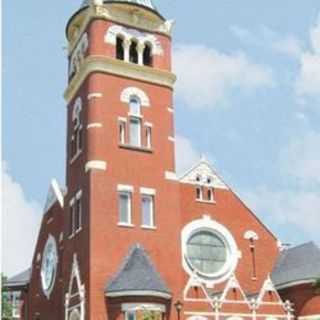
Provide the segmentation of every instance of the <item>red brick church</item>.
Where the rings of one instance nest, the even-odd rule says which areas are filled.
[[[67,131],[66,188],[61,188],[54,180],[51,185],[33,258],[31,269],[9,280],[6,285],[12,293],[19,292],[22,300],[21,319],[38,320],[245,320],[316,320],[320,320],[320,296],[315,284],[320,276],[320,250],[312,242],[293,248],[285,248],[276,237],[236,195],[206,160],[202,159],[181,177],[177,177],[175,166],[175,142],[173,94],[176,78],[171,69],[172,22],[165,19],[150,0],[93,0],[84,2],[79,10],[73,14],[66,27],[69,54],[68,85],[65,92],[67,107]]]

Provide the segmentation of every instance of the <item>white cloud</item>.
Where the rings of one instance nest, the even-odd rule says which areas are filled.
[[[310,235],[316,241],[320,242],[319,226],[320,214],[320,201],[319,192],[305,192],[281,191],[277,192],[262,186],[253,193],[247,193],[243,195],[250,207],[256,212],[262,214],[275,224],[282,226],[287,229],[290,224]]]
[[[299,96],[318,97],[320,96],[320,89],[319,91],[320,83],[320,14],[315,25],[311,27],[310,32],[310,50],[307,50],[302,53],[300,61],[300,71],[296,81],[296,91]]]
[[[178,76],[177,88],[177,94],[185,102],[187,106],[195,108],[207,108],[214,107],[219,103],[223,103],[230,95],[233,89],[250,90],[273,85],[273,80],[272,71],[268,67],[251,62],[244,53],[238,52],[230,55],[219,52],[214,49],[199,45],[180,45],[175,48],[173,57],[174,61],[174,69]]]
[[[182,174],[189,169],[196,163],[198,162],[200,158],[200,154],[193,146],[190,140],[185,137],[178,135],[176,137],[176,141],[175,145],[176,149],[176,166],[178,175]]]
[[[31,261],[36,240],[38,233],[41,216],[41,207],[37,202],[28,200],[20,184],[14,180],[8,171],[6,164],[4,164],[2,171],[2,188],[3,192],[2,197],[3,202],[2,205],[2,227],[3,231],[2,236],[2,269],[5,274],[11,276],[26,269],[31,266]]]
[[[297,38],[292,35],[280,35],[276,32],[270,28],[266,26],[261,26],[257,32],[253,33],[246,29],[239,26],[232,26],[231,31],[237,38],[246,43],[265,48],[270,49],[275,52],[283,54],[297,58],[301,56],[302,50],[301,43]]]
[[[297,183],[303,188],[318,188],[318,196],[320,200],[320,150],[319,146],[320,140],[320,133],[311,131],[296,139],[291,141],[288,145],[282,152],[280,156],[281,166],[283,173],[291,176],[295,178]]]
[[[279,159],[279,163],[281,179],[285,181],[294,181],[287,188],[277,191],[273,188],[262,186],[254,191],[245,193],[244,196],[248,202],[257,212],[262,213],[274,223],[287,227],[287,224],[291,224],[309,234],[316,240],[320,242],[319,224],[320,218],[320,148],[318,147],[320,139],[320,134],[316,132],[310,132],[305,135],[291,141],[281,153]]]

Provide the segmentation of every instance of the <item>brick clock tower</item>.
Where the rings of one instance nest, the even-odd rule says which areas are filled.
[[[47,320],[201,320],[292,319],[291,303],[283,302],[270,276],[281,249],[279,241],[229,188],[204,158],[180,178],[175,175],[175,146],[173,88],[176,78],[171,69],[171,37],[172,21],[165,20],[150,0],[84,1],[81,7],[69,20],[66,30],[69,52],[68,84],[65,93],[67,104],[67,129],[66,188],[61,188],[54,180],[51,184],[29,278],[24,283],[24,319]]]

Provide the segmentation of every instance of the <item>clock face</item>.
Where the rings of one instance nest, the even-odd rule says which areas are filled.
[[[56,242],[53,236],[50,235],[45,246],[43,254],[41,270],[41,278],[42,288],[44,293],[48,298],[53,288],[57,269],[57,265],[58,259]]]

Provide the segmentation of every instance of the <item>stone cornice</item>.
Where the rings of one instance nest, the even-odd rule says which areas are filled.
[[[170,37],[172,32],[174,21],[170,20],[164,21],[158,17],[142,9],[138,9],[132,10],[132,7],[123,5],[119,6],[115,4],[111,4],[107,5],[105,4],[102,6],[91,6],[80,12],[73,17],[71,19],[67,27],[67,36],[69,39],[69,53],[72,52],[82,34],[86,29],[89,23],[93,19],[98,18],[110,21],[149,32],[162,34]],[[76,36],[71,37],[70,32],[74,21],[81,26],[77,26],[78,30]],[[84,15],[81,18],[75,19],[80,14]]]
[[[70,82],[64,94],[65,98],[68,104],[77,92],[77,91],[89,74],[96,72],[105,73],[138,80],[171,88],[173,87],[176,80],[176,76],[173,73],[149,67],[142,66],[131,63],[124,62],[116,59],[104,56],[88,56],[83,62],[78,72]]]

